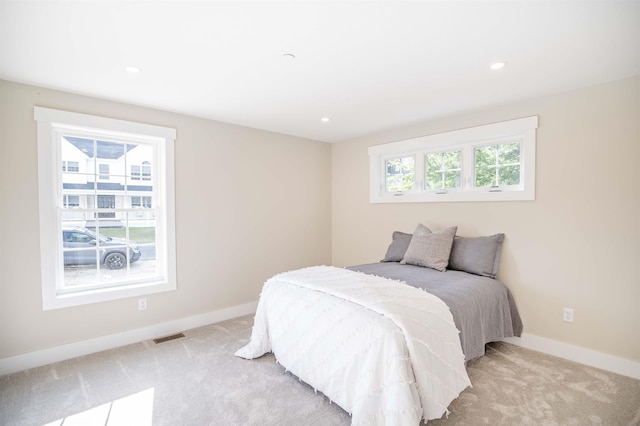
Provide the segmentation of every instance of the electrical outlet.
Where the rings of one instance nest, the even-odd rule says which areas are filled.
[[[147,299],[145,298],[140,298],[138,301],[138,306],[140,311],[148,309],[147,308]]]
[[[564,308],[563,311],[563,321],[572,323],[574,320],[574,310],[570,308]]]

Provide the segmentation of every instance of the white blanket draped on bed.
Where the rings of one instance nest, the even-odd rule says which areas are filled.
[[[259,302],[250,342],[234,354],[251,360],[273,351],[278,363],[352,414],[352,424],[417,425],[422,417],[426,420],[441,418],[448,406],[470,383],[466,371],[458,333],[448,307],[438,298],[423,291],[396,281],[335,267],[319,266],[287,272],[274,276],[265,283]]]

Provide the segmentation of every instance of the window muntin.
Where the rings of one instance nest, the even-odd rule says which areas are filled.
[[[455,189],[460,188],[462,183],[462,150],[453,150],[449,151],[445,151],[425,154],[425,190],[430,191],[437,191]]]
[[[34,113],[38,126],[39,182],[43,308],[51,309],[166,291],[175,290],[175,234],[173,198],[173,145],[176,130],[147,125],[36,107]],[[141,164],[145,161],[157,165],[153,176],[146,182],[135,182],[127,172],[130,164]],[[138,197],[145,209],[131,207],[131,197]],[[73,161],[78,163],[78,172],[70,173],[68,165]],[[105,173],[110,179],[100,179]]]
[[[535,200],[535,148],[538,116],[524,118],[496,123],[369,147],[370,163],[370,201],[374,203],[468,201]],[[416,185],[411,191],[389,191],[396,188],[388,182],[388,160],[415,157],[413,168]],[[409,183],[412,178],[405,173],[401,176]]]
[[[415,156],[408,156],[406,157],[393,158],[385,160],[385,190],[388,192],[397,192],[410,191],[415,188]]]

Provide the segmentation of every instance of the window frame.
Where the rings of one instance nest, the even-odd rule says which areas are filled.
[[[40,241],[42,296],[43,310],[56,309],[177,290],[176,274],[174,146],[176,135],[175,129],[152,125],[46,108],[35,106],[34,117],[37,124]],[[70,292],[62,286],[63,267],[61,241],[62,223],[59,219],[61,196],[60,168],[61,154],[58,138],[62,132],[76,132],[141,141],[150,144],[158,144],[158,157],[155,180],[162,188],[158,189],[158,201],[162,213],[156,224],[159,240],[166,248],[156,253],[161,269],[153,279],[139,279],[135,277],[125,284],[118,282],[111,286],[81,289]]]
[[[370,203],[435,202],[496,201],[522,201],[535,200],[535,168],[536,130],[538,126],[538,115],[523,118],[431,135],[369,147],[370,167]],[[499,187],[475,187],[475,162],[474,153],[476,147],[509,143],[520,142],[520,185]],[[461,150],[461,187],[456,189],[442,190],[425,190],[426,155],[452,150]],[[399,192],[386,192],[385,169],[387,159],[408,156],[415,155],[416,188],[412,191]]]

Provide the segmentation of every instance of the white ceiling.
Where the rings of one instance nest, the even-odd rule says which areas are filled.
[[[340,141],[435,118],[610,81],[640,74],[640,1],[431,1],[427,2],[363,1],[232,2],[124,1],[43,2],[2,0],[0,4],[0,78],[9,80],[140,105],[328,142]],[[508,63],[501,71],[489,70],[490,63],[500,60]],[[124,70],[125,65],[137,65],[143,71],[133,75]]]

